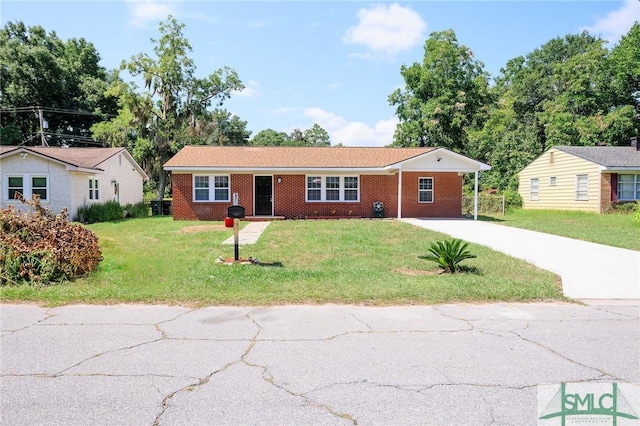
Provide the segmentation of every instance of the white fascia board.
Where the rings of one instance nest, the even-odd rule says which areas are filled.
[[[86,168],[74,166],[67,164],[66,165],[66,171],[69,171],[81,173],[96,174],[100,174],[104,172],[104,170],[100,169]]]
[[[386,169],[397,169],[401,168],[405,171],[412,171],[411,168],[406,166],[417,161],[429,159],[431,157],[439,157],[443,155],[458,161],[468,164],[468,166],[446,167],[446,165],[436,165],[433,167],[420,167],[415,169],[416,171],[421,170],[427,170],[435,172],[450,172],[469,173],[479,171],[486,171],[491,169],[491,166],[454,152],[444,148],[436,148],[436,149],[394,164],[388,165]]]
[[[628,167],[616,166],[609,167],[605,166],[600,166],[600,171],[603,172],[635,172],[640,173],[640,167],[626,166]]]
[[[310,174],[314,173],[323,174],[333,173],[348,174],[389,174],[389,170],[385,168],[236,168],[214,167],[164,167],[165,170],[177,173],[191,173],[195,172],[206,173],[225,173],[248,174],[255,174],[259,173],[268,174]]]

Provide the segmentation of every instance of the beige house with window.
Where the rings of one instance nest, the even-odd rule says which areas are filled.
[[[149,178],[125,148],[104,148],[54,147],[0,146],[0,208],[4,209],[13,206],[23,211],[29,208],[13,197],[17,191],[30,200],[34,194],[40,197],[42,205],[57,213],[66,207],[70,219],[74,219],[79,207],[114,200],[123,205],[143,202],[143,183]]]
[[[519,192],[523,200],[523,208],[534,209],[578,210],[602,213],[612,204],[640,201],[640,148],[635,137],[630,147],[592,146],[556,146],[551,148],[523,169],[519,174]]]

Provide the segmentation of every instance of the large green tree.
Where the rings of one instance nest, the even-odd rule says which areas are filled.
[[[331,141],[330,136],[327,131],[316,123],[314,123],[312,127],[304,131],[304,140],[306,146],[327,147],[331,146]]]
[[[112,130],[121,132],[127,121],[133,128],[126,131],[134,135],[136,147],[134,151],[148,173],[157,180],[158,198],[162,198],[168,183],[168,173],[162,169],[162,165],[187,143],[204,143],[208,139],[199,137],[205,134],[211,137],[211,122],[216,120],[216,112],[209,110],[213,106],[221,106],[233,91],[240,90],[244,87],[235,70],[228,67],[221,68],[203,78],[196,77],[196,67],[189,55],[192,49],[183,32],[184,24],[179,23],[174,17],[170,16],[159,25],[160,39],[152,39],[154,56],[143,52],[122,63],[121,70],[126,70],[134,77],[142,77],[145,86],[143,91],[131,90],[130,86],[119,85],[118,92],[121,107],[120,115],[114,119]],[[241,132],[234,138],[241,137],[244,141],[248,140],[248,134]],[[235,123],[236,130],[242,126],[238,119]]]
[[[2,127],[0,134],[2,144],[36,144],[47,143],[53,145],[83,145],[92,142],[89,129],[92,124],[103,119],[109,114],[115,114],[117,105],[115,100],[104,95],[106,87],[117,78],[115,73],[109,73],[99,65],[100,57],[94,45],[81,38],[63,41],[53,32],[48,33],[40,26],[27,27],[21,22],[8,22],[0,31],[0,102]],[[43,140],[40,127],[45,122],[49,125],[45,130],[47,137]]]
[[[483,63],[475,59],[471,49],[459,43],[453,30],[432,33],[425,43],[423,61],[409,66],[402,66],[400,71],[405,83],[405,88],[394,91],[388,98],[390,105],[396,106],[396,114],[400,121],[394,136],[394,146],[440,146],[464,153],[468,151],[468,133],[470,129],[481,126],[484,119],[485,107],[488,100],[488,73],[484,71]]]
[[[496,102],[489,105],[489,118],[481,129],[471,133],[472,145],[476,146],[477,158],[492,165],[492,170],[482,175],[482,185],[503,189],[518,189],[517,173],[545,150],[555,145],[627,145],[631,136],[638,134],[639,114],[637,90],[640,64],[637,60],[640,45],[638,24],[610,51],[606,48],[604,41],[585,32],[553,39],[528,54],[510,60],[501,71],[492,90]]]
[[[251,145],[258,146],[286,146],[289,138],[289,135],[285,132],[278,132],[272,129],[266,129],[258,132],[251,141]]]

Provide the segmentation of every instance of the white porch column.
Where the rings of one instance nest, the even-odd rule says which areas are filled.
[[[400,219],[402,218],[402,171],[401,164],[398,170],[398,194],[397,209],[398,213],[397,214],[397,218]]]
[[[474,220],[477,220],[478,204],[478,172],[476,169],[475,173],[474,182]]]

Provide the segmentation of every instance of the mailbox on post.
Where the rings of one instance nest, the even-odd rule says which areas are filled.
[[[238,205],[232,205],[227,208],[227,217],[233,221],[234,235],[234,259],[237,263],[239,260],[239,230],[238,219],[242,219],[245,218],[245,207]]]
[[[233,205],[228,207],[227,212],[227,217],[235,219],[240,219],[245,218],[245,207],[237,205]]]

